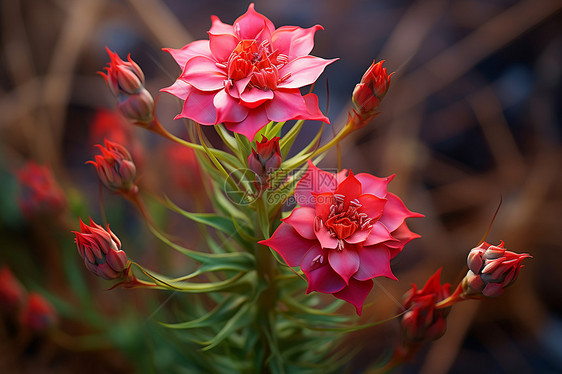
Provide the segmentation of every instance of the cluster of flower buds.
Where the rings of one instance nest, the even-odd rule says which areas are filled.
[[[401,322],[404,342],[418,342],[435,340],[441,337],[446,331],[446,318],[449,312],[450,308],[436,309],[436,304],[450,296],[450,284],[440,284],[440,278],[441,268],[427,281],[424,287],[419,291],[414,283],[411,288],[404,296],[404,300],[402,308],[405,312],[402,317]]]
[[[152,121],[154,108],[154,101],[151,95],[144,86],[144,73],[128,54],[127,61],[123,61],[117,54],[106,48],[111,60],[105,69],[106,73],[100,72],[112,93],[118,100],[118,107],[125,117],[133,121],[141,123],[148,123]]]
[[[522,261],[526,258],[533,257],[526,253],[520,254],[508,251],[504,247],[503,241],[497,247],[484,242],[479,246],[472,249],[468,255],[467,262],[469,269],[461,284],[464,297],[474,298],[482,295],[488,297],[496,297],[502,294],[504,289],[515,281],[522,266]]]
[[[22,169],[18,171],[17,175],[21,188],[21,194],[20,205],[23,212],[26,216],[34,216],[48,214],[56,214],[62,211],[66,206],[67,202],[63,192],[56,182],[51,171],[48,167],[38,164],[33,161],[28,161]]]
[[[249,169],[255,174],[256,178],[254,183],[258,191],[262,191],[269,187],[269,175],[280,167],[282,160],[279,143],[280,137],[275,137],[269,140],[264,136],[261,141],[256,142],[256,150],[252,149],[252,153],[248,157],[247,162]]]
[[[23,327],[35,332],[42,332],[47,330],[55,325],[57,321],[57,313],[51,304],[41,295],[34,292],[28,293],[18,280],[14,276],[8,267],[3,267],[0,271],[0,311],[7,316],[19,314],[19,322]]]
[[[353,116],[351,119],[354,129],[362,128],[368,124],[377,114],[376,109],[386,94],[389,88],[392,74],[388,75],[386,68],[382,67],[384,60],[377,63],[373,62],[362,78],[359,84],[357,84],[353,92],[352,97],[353,103],[355,107]]]
[[[102,155],[95,155],[95,161],[87,161],[95,166],[99,177],[102,183],[110,190],[120,192],[135,192],[139,188],[135,185],[136,167],[129,152],[124,147],[117,143],[105,139],[104,143],[105,147],[100,145],[96,145],[102,153]]]
[[[74,232],[76,236],[75,241],[80,255],[84,260],[86,267],[93,273],[105,279],[117,279],[122,278],[125,274],[129,264],[126,253],[121,250],[121,244],[118,238],[110,231],[109,226],[106,231],[102,226],[98,225],[90,218],[90,226],[86,225],[80,219],[80,224],[81,232]]]

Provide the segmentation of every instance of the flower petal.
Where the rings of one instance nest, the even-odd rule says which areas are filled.
[[[181,113],[175,117],[175,119],[182,118],[189,118],[203,125],[212,125],[216,124],[216,119],[217,115],[213,102],[216,93],[210,92],[204,92],[194,89],[184,103],[183,108]]]
[[[307,171],[298,183],[296,187],[294,195],[297,202],[300,206],[315,207],[315,199],[311,192],[318,194],[326,192],[334,192],[337,185],[334,175],[318,168],[309,159],[308,164],[309,166]]]
[[[323,223],[318,228],[317,230],[315,227],[315,233],[316,237],[320,243],[321,247],[327,249],[335,249],[338,245],[338,239],[334,238]]]
[[[335,202],[334,196],[330,191],[325,193],[319,194],[312,193],[315,201],[315,205],[316,215],[320,217],[325,223],[330,213],[330,208]]]
[[[259,42],[271,39],[271,33],[275,30],[275,26],[268,18],[254,10],[254,4],[251,2],[246,13],[238,18],[233,24],[234,33],[241,39],[255,39]]]
[[[384,245],[376,245],[367,247],[363,246],[357,250],[360,260],[360,265],[357,271],[353,276],[356,279],[362,281],[381,276],[384,276],[391,279],[398,280],[393,274],[390,267],[390,252]]]
[[[269,118],[274,121],[279,122],[283,122],[288,120],[295,119],[300,116],[307,114],[307,107],[302,95],[298,89],[294,89],[290,90],[275,90],[273,99],[266,104],[266,110]]]
[[[391,253],[391,258],[395,257],[403,248],[406,244],[412,240],[420,237],[421,236],[411,231],[410,230],[405,222],[390,234],[394,240],[384,243],[389,249]]]
[[[283,26],[274,31],[271,37],[272,41],[272,50],[279,50],[279,52],[288,56],[290,60],[301,56],[308,55],[312,50],[314,46],[314,35],[317,30],[324,29],[321,25],[317,25],[306,29],[296,26]]]
[[[387,202],[382,216],[380,220],[387,228],[391,233],[396,229],[403,223],[406,218],[415,217],[423,217],[423,215],[418,213],[412,212],[408,210],[400,198],[395,195],[389,192],[386,196]]]
[[[377,196],[370,194],[362,194],[357,198],[362,206],[358,210],[359,213],[363,213],[367,214],[368,218],[374,219],[378,220],[383,213],[386,202],[386,199],[377,197]]]
[[[216,95],[213,100],[213,105],[215,106],[217,113],[217,123],[230,122],[241,122],[247,117],[248,113],[248,109],[245,107],[239,104],[238,100],[235,99],[228,95],[225,90],[220,90]]]
[[[346,243],[352,244],[363,243],[369,236],[371,232],[371,228],[364,227],[366,228],[365,229],[356,231],[350,236],[344,239]]]
[[[159,91],[166,92],[167,92],[181,99],[181,100],[185,100],[189,95],[194,88],[189,84],[180,79],[177,79],[171,86],[164,88],[163,88]]]
[[[180,49],[164,48],[163,50],[171,54],[171,55],[179,66],[183,69],[188,60],[194,57],[199,56],[205,56],[209,58],[213,56],[210,49],[209,40],[199,40],[190,43]]]
[[[226,63],[228,60],[233,50],[235,49],[239,42],[238,38],[232,34],[214,34],[209,32],[209,37],[210,49],[214,58],[215,58],[217,62]]]
[[[241,134],[245,136],[252,142],[256,133],[262,128],[269,123],[265,110],[261,107],[252,110],[249,111],[247,117],[243,121],[239,122],[225,122],[224,124],[228,130]]]
[[[261,89],[248,85],[242,92],[240,95],[241,104],[249,108],[255,108],[259,106],[265,102],[274,99],[274,92],[269,89]],[[269,116],[266,117],[270,118]]]
[[[360,263],[360,259],[358,253],[352,245],[348,245],[342,250],[333,250],[329,251],[328,255],[329,265],[333,268],[335,272],[339,274],[348,285],[351,276],[358,270]]]
[[[319,248],[314,247],[307,252],[302,261],[301,268],[305,274],[309,283],[306,293],[314,291],[325,293],[333,293],[342,290],[346,285],[343,279],[329,266],[325,251]]]
[[[293,267],[301,265],[304,255],[312,248],[316,248],[320,251],[320,248],[317,241],[304,239],[291,225],[283,222],[269,239],[260,241],[259,244],[271,247],[274,250],[282,257],[289,266]]]
[[[352,304],[355,306],[357,314],[361,316],[363,304],[367,296],[371,290],[373,286],[373,282],[371,280],[365,281],[359,281],[353,278],[350,278],[349,285],[338,292],[333,294],[336,297]]]
[[[394,240],[387,228],[380,222],[377,222],[373,224],[371,231],[369,235],[363,244],[365,246],[371,246],[380,243],[389,241],[390,240]],[[385,243],[386,246],[389,243]]]
[[[294,209],[290,215],[282,221],[290,225],[302,236],[307,239],[315,240],[316,236],[314,232],[314,223],[316,214],[314,208],[302,207]]]
[[[291,75],[277,86],[280,88],[300,88],[314,83],[322,73],[326,66],[336,61],[337,59],[328,60],[313,56],[307,55],[308,56],[303,56],[290,61],[279,70],[279,76],[283,77],[289,73]]]
[[[356,178],[361,182],[363,190],[361,191],[365,194],[372,194],[376,196],[381,198],[385,198],[387,193],[387,185],[391,182],[394,177],[394,175],[385,178],[381,178],[365,173],[356,174]]]
[[[199,90],[204,91],[215,91],[224,88],[227,77],[225,70],[217,66],[216,62],[212,59],[202,56],[197,56],[189,60],[186,64],[183,72],[180,78],[181,79],[187,82]]]
[[[213,15],[211,17],[212,22],[212,26],[208,32],[211,34],[216,34],[214,35],[223,34],[230,34],[234,35],[234,32],[233,27],[234,26],[223,23],[217,16]]]
[[[320,111],[318,103],[318,98],[315,94],[309,93],[311,94],[304,95],[303,98],[305,102],[306,106],[306,114],[300,115],[294,119],[301,120],[316,120],[321,121],[325,123],[330,124],[329,118],[327,117]]]
[[[336,194],[340,194],[345,196],[345,201],[347,205],[350,201],[358,198],[361,194],[362,189],[361,184],[355,177],[351,171],[350,175],[339,184],[334,192]]]

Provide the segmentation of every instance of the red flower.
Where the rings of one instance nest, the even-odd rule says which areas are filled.
[[[84,260],[86,267],[93,273],[105,279],[115,279],[120,278],[124,275],[128,265],[127,254],[121,250],[121,244],[119,240],[110,230],[108,225],[107,231],[97,224],[90,218],[90,226],[88,226],[80,220],[81,232],[74,232],[76,236],[75,241],[80,255]]]
[[[526,258],[533,257],[526,253],[520,254],[508,251],[504,247],[503,241],[497,247],[484,242],[480,246],[472,249],[469,254],[467,260],[469,270],[462,282],[463,296],[469,296],[481,294],[488,297],[495,297],[501,295],[504,289],[515,281],[523,265],[521,263]]]
[[[21,313],[21,317],[20,318],[22,325],[36,332],[42,332],[53,326],[57,320],[57,314],[51,303],[46,300],[42,295],[35,293],[30,293],[25,306]]]
[[[384,60],[377,63],[373,62],[362,78],[359,84],[356,85],[352,97],[356,110],[354,114],[354,118],[356,129],[365,126],[370,120],[376,116],[376,109],[388,91],[392,74],[388,75],[386,68],[382,67]]]
[[[144,86],[145,79],[144,74],[140,67],[131,59],[130,54],[126,57],[128,61],[124,61],[115,53],[111,51],[106,46],[106,50],[109,55],[111,60],[107,67],[105,67],[106,73],[99,72],[104,78],[111,92],[118,100],[118,106],[124,116],[132,120],[140,122],[149,122],[152,120],[154,105],[154,100]]]
[[[13,311],[17,309],[22,303],[25,297],[26,293],[24,289],[20,283],[13,275],[9,268],[5,267],[0,269],[0,310],[7,311]]]
[[[279,143],[280,137],[275,137],[269,140],[264,136],[260,142],[256,142],[256,150],[252,149],[252,153],[248,157],[247,162],[249,169],[255,174],[256,178],[255,182],[256,188],[266,188],[269,186],[268,175],[272,172],[278,169],[281,164],[282,160]]]
[[[332,294],[336,297],[352,303],[356,307],[357,313],[361,314],[362,305],[373,284],[371,279],[381,276],[396,279],[390,268],[390,260],[398,254],[409,241],[419,236],[408,229],[404,219],[411,217],[421,217],[423,215],[409,211],[397,196],[387,191],[387,186],[393,177],[379,178],[364,173],[345,177],[345,171],[337,174],[332,174],[318,169],[309,160],[309,169],[297,186],[294,197],[301,207],[294,209],[290,216],[283,221],[271,238],[260,243],[269,246],[281,255],[290,267],[300,266],[309,281],[307,293],[314,291]]]
[[[29,216],[47,214],[56,214],[63,210],[66,206],[66,199],[62,190],[56,182],[51,171],[48,167],[36,164],[34,161],[28,161],[22,169],[18,171],[17,175],[21,188],[21,194],[20,205],[24,214]]]
[[[95,161],[86,162],[95,166],[99,177],[103,184],[109,189],[113,191],[127,192],[137,189],[135,184],[136,168],[131,156],[129,152],[121,145],[106,139],[104,140],[105,147],[100,145],[96,145],[102,153],[102,155],[95,155]]]
[[[250,4],[247,12],[236,20],[233,25],[223,24],[216,15],[212,17],[212,26],[209,32],[209,39],[192,42],[181,49],[166,49],[182,69],[182,73],[173,85],[163,90],[172,94],[185,101],[182,112],[175,118],[190,118],[204,125],[223,123],[229,130],[245,135],[252,141],[257,131],[271,121],[281,122],[293,119],[330,121],[319,110],[317,97],[313,94],[302,96],[299,89],[315,82],[326,66],[336,60],[326,60],[308,55],[313,48],[315,32],[323,27],[317,25],[308,29],[292,26],[284,26],[277,29],[269,19],[254,10],[254,4]]]
[[[406,311],[402,317],[401,322],[402,330],[405,341],[420,342],[426,340],[435,340],[441,337],[446,331],[446,318],[451,308],[435,309],[435,304],[445,299],[450,296],[450,284],[441,285],[439,280],[441,271],[440,268],[427,282],[422,290],[418,290],[414,283],[411,288],[404,296],[402,311]]]

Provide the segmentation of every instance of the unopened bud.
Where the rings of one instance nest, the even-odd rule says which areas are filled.
[[[153,119],[154,103],[152,95],[144,88],[137,93],[129,96],[119,101],[118,106],[119,109],[124,116],[129,119],[136,122],[147,123]]]
[[[95,155],[95,161],[86,162],[94,165],[101,181],[107,188],[113,191],[126,192],[136,189],[135,183],[136,171],[135,165],[129,152],[124,147],[117,143],[105,139],[104,143],[105,147],[100,145],[96,145],[102,153],[102,155]]]

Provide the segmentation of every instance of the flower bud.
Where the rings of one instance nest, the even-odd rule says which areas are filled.
[[[480,295],[488,297],[497,297],[503,293],[504,288],[508,286],[514,282],[521,268],[523,259],[530,257],[527,253],[519,254],[505,250],[503,241],[497,247],[484,242],[480,246],[472,249],[469,254],[467,260],[469,270],[462,282],[463,296],[474,296]]]
[[[150,93],[144,88],[138,92],[120,100],[119,99],[118,107],[122,114],[127,118],[135,122],[148,123],[153,119],[154,101]]]
[[[404,296],[404,302],[402,307],[402,311],[406,311],[401,318],[401,323],[402,331],[405,342],[416,342],[436,340],[442,336],[446,330],[446,316],[448,315],[450,308],[436,309],[435,305],[439,302],[447,298],[450,294],[450,284],[441,285],[439,280],[441,271],[440,268],[428,281],[424,287],[419,291],[414,283],[411,288]]]
[[[126,253],[120,249],[121,245],[120,241],[110,230],[108,225],[107,231],[97,224],[90,218],[90,226],[88,226],[80,220],[81,232],[74,232],[76,236],[75,240],[79,254],[84,260],[86,267],[93,273],[105,279],[117,279],[122,277],[127,269],[128,261]]]
[[[100,145],[96,145],[102,153],[102,155],[95,155],[95,161],[87,161],[95,166],[99,177],[103,184],[109,189],[113,191],[126,192],[137,189],[135,183],[136,171],[136,167],[129,152],[124,147],[117,143],[105,139],[104,143],[106,147]]]
[[[67,202],[63,192],[56,182],[51,171],[48,167],[36,164],[34,161],[28,161],[22,169],[18,171],[17,176],[21,187],[21,194],[20,205],[23,212],[26,216],[33,216],[49,214],[53,215],[61,212],[66,206]]]
[[[363,127],[373,118],[377,115],[376,110],[378,106],[388,91],[392,74],[388,75],[386,68],[382,67],[384,60],[377,63],[373,62],[353,91],[352,98],[355,107],[353,116],[350,120],[352,121],[352,125],[355,129]]]
[[[256,174],[256,187],[260,186],[263,188],[268,188],[268,175],[279,168],[282,161],[279,143],[279,137],[275,137],[269,140],[264,136],[261,141],[256,142],[256,150],[252,149],[252,152],[247,159],[247,163],[250,170]]]
[[[111,60],[106,68],[105,66],[106,73],[100,72],[100,73],[104,78],[109,88],[114,96],[125,95],[131,95],[137,93],[144,88],[144,74],[140,67],[131,59],[130,54],[126,57],[128,61],[124,61],[117,55],[119,54],[113,52],[106,47],[106,50]]]
[[[0,269],[0,311],[11,312],[15,311],[18,307],[22,304],[26,294],[25,290],[19,282],[13,275],[8,267],[4,267]]]
[[[30,293],[26,304],[22,310],[20,320],[22,325],[36,332],[42,332],[54,326],[57,321],[57,314],[50,302],[45,299],[42,295],[35,293]]]

